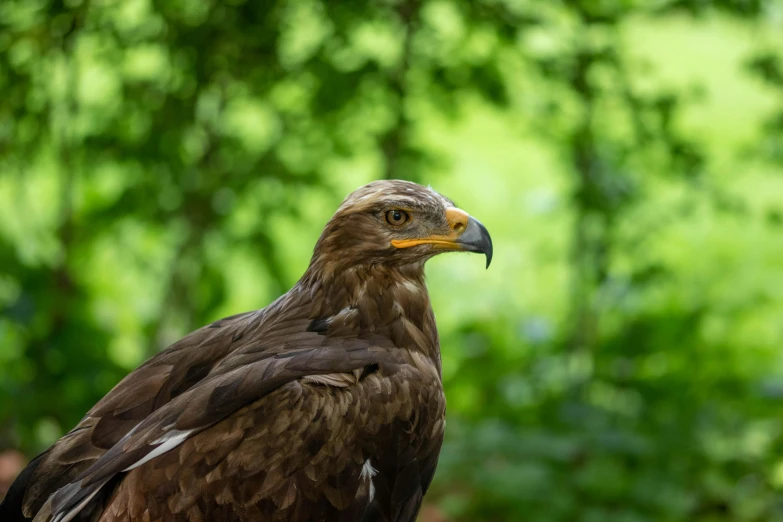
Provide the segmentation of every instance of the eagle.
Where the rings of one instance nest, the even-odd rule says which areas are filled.
[[[2,522],[137,521],[366,521],[413,522],[432,480],[444,434],[446,401],[442,384],[439,339],[424,277],[424,262],[443,251],[483,252],[488,268],[493,253],[490,235],[481,223],[436,191],[405,180],[382,180],[365,185],[347,196],[323,230],[306,271],[292,289],[263,309],[227,317],[200,328],[153,356],[122,380],[90,410],[76,427],[31,461],[14,482],[0,507]]]

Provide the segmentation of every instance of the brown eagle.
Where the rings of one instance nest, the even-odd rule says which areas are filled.
[[[444,432],[445,400],[442,385],[438,334],[424,279],[424,261],[443,251],[484,252],[489,267],[493,244],[484,226],[437,192],[407,181],[379,181],[368,184],[348,196],[326,226],[317,243],[308,270],[291,290],[264,309],[223,318],[184,337],[134,370],[91,409],[76,427],[30,463],[14,482],[0,508],[2,522],[137,521],[413,521],[433,477]]]

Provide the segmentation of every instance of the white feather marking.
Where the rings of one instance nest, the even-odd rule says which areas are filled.
[[[410,293],[417,294],[420,292],[420,288],[417,284],[412,281],[406,279],[399,283],[402,286],[407,289]]]
[[[373,500],[375,492],[375,488],[372,479],[377,473],[377,469],[373,468],[371,463],[369,459],[367,459],[364,464],[361,471],[360,476],[360,480],[369,480],[369,503]]]
[[[352,373],[343,373],[325,374],[309,375],[302,378],[302,382],[314,383],[318,384],[343,388],[357,383],[359,376],[354,372]]]
[[[126,472],[132,470],[165,453],[176,447],[184,441],[194,430],[187,430],[183,431],[177,430],[173,430],[166,433],[161,437],[152,442],[152,444],[160,444],[140,460],[122,471]]]

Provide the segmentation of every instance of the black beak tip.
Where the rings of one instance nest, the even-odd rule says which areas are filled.
[[[486,268],[489,268],[493,255],[493,247],[491,237],[486,228],[479,221],[474,218],[470,217],[468,222],[468,226],[459,241],[467,248],[465,249],[473,252],[484,253],[486,258]]]
[[[493,255],[493,247],[491,238],[485,228],[484,229],[486,240],[486,244],[484,250],[485,255],[486,259],[486,265],[485,269],[488,269],[491,263]]]

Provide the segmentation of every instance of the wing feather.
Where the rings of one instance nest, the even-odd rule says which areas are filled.
[[[272,355],[238,368],[226,365],[226,371],[211,375],[153,412],[74,479],[72,483],[56,492],[52,497],[51,510],[54,522],[65,522],[57,516],[69,516],[83,507],[115,474],[131,470],[175,448],[189,437],[215,424],[242,407],[259,399],[289,382],[312,375],[360,372],[367,366],[383,364],[393,367],[399,363],[384,352],[369,349],[348,351],[342,347],[319,347],[299,351],[293,357],[288,354]]]
[[[153,412],[198,383],[235,347],[231,340],[236,332],[248,328],[247,323],[257,317],[255,311],[222,319],[190,334],[150,359],[122,380],[90,410],[78,425],[62,438],[38,461],[27,480],[20,508],[21,514],[29,518],[39,511],[49,496],[58,489],[70,483]]]

